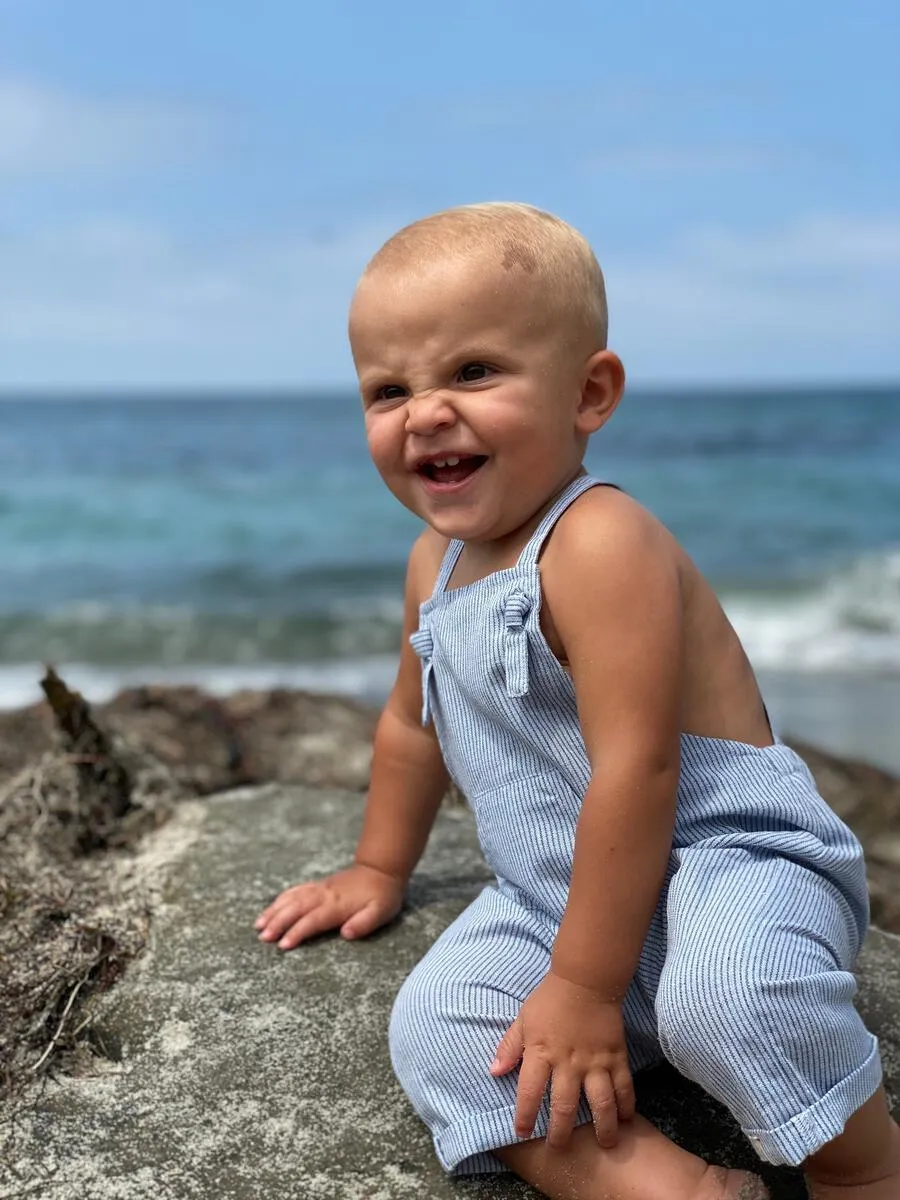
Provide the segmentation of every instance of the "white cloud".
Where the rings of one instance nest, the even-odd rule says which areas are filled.
[[[748,233],[716,228],[689,231],[667,251],[647,260],[624,255],[610,257],[605,264],[610,295],[611,332],[617,346],[633,362],[636,375],[664,379],[741,378],[745,379],[882,377],[900,374],[900,359],[896,331],[900,323],[900,216],[875,219],[815,215],[768,231]]]
[[[685,244],[688,251],[724,268],[758,274],[783,269],[835,271],[843,268],[874,268],[892,273],[896,283],[900,270],[900,216],[864,219],[826,215],[813,215],[780,229],[747,237],[723,230],[700,231],[687,238]]]
[[[247,241],[207,243],[175,236],[160,227],[105,217],[63,228],[0,237],[0,386],[25,383],[59,385],[98,382],[175,382],[294,383],[312,378],[350,379],[350,367],[345,334],[347,305],[360,270],[397,223],[363,225],[333,236],[288,231]]]
[[[211,116],[177,104],[155,100],[117,97],[104,100],[41,83],[26,77],[0,77],[0,177],[44,177],[65,173],[106,174],[201,152],[215,140],[218,128]]]
[[[158,226],[105,217],[61,228],[0,237],[0,385],[128,383],[290,384],[350,381],[352,376],[345,335],[346,307],[356,278],[365,261],[407,214],[360,224],[330,236],[286,230],[240,242],[214,242],[178,237]],[[694,229],[652,255],[600,253],[609,281],[612,339],[635,380],[681,381],[877,377],[900,373],[896,333],[900,318],[900,217],[869,220],[825,214],[757,233],[712,228]]]

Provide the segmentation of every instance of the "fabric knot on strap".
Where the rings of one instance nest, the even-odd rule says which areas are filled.
[[[516,590],[504,599],[503,612],[505,628],[504,651],[504,662],[507,694],[512,697],[520,697],[526,695],[529,687],[528,672],[528,644],[525,620],[532,606],[532,600],[524,593]]]
[[[433,653],[433,640],[431,632],[427,627],[422,627],[410,635],[409,639],[410,643],[418,657],[423,661],[430,660]]]
[[[430,688],[432,672],[432,658],[434,647],[432,634],[428,626],[422,626],[410,635],[409,642],[422,663],[422,695],[423,699],[421,715],[421,722],[423,726],[428,725],[430,718]]]

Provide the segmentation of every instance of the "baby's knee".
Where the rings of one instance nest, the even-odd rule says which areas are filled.
[[[802,1015],[802,1005],[797,1007],[798,998],[789,984],[764,979],[747,972],[736,971],[727,960],[712,958],[702,962],[695,960],[683,967],[665,971],[655,1000],[660,1044],[665,1055],[684,1074],[693,1075],[691,1065],[700,1061],[717,1060],[727,1070],[728,1061],[755,1057],[760,1045],[770,1042],[776,1030],[781,1026],[791,1039],[797,1036],[798,1011]]]
[[[434,1099],[451,1085],[454,1075],[458,1074],[460,1053],[459,1036],[460,1014],[453,998],[454,990],[452,982],[420,964],[405,981],[396,998],[390,1016],[388,1034],[390,1056],[395,1075],[413,1106],[428,1121]]]
[[[421,1118],[434,1129],[470,1110],[487,1110],[515,1103],[515,1076],[493,1077],[489,1069],[498,1043],[515,1018],[519,1002],[505,991],[470,978],[470,968],[464,964],[449,962],[436,957],[423,960],[404,983],[393,1005],[389,1025],[389,1048],[395,1076]]]
[[[392,1006],[388,1030],[389,1049],[394,1071],[408,1095],[411,1087],[421,1077],[423,1064],[434,1052],[429,1046],[434,1018],[434,997],[430,994],[431,990],[414,971],[403,984]]]

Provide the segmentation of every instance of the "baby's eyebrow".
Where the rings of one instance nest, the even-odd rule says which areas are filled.
[[[396,383],[402,376],[402,372],[385,369],[369,369],[359,373],[358,378],[359,386],[364,387],[381,386]]]
[[[484,344],[478,344],[456,349],[447,355],[447,361],[452,361],[457,363],[486,360],[491,361],[505,357],[496,347],[490,347]]]

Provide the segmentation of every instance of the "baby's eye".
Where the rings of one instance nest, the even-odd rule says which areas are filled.
[[[407,394],[406,389],[399,385],[388,384],[380,387],[373,392],[372,397],[373,401],[392,401],[404,398]]]
[[[492,372],[492,368],[486,364],[478,362],[465,363],[459,370],[458,375],[462,382],[477,382],[486,379]]]

